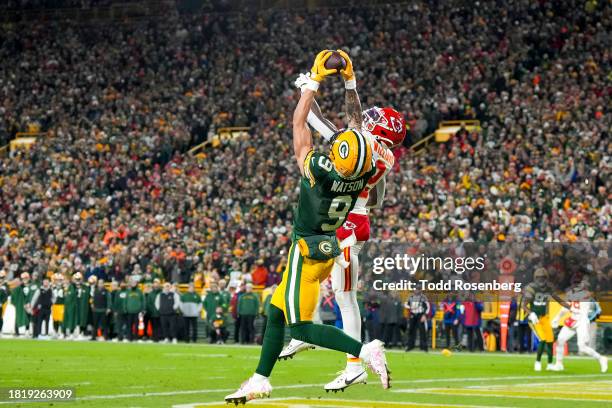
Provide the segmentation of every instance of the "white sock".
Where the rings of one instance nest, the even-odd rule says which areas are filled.
[[[264,381],[268,379],[268,377],[261,375],[257,373],[254,373],[253,377],[252,375],[252,379],[256,382],[260,382]]]
[[[360,360],[356,362],[354,361],[347,361],[346,371],[350,372],[351,373],[355,373],[363,371],[363,366]]]
[[[563,362],[564,344],[559,344],[558,342],[556,349],[556,363],[560,364],[564,363]]]

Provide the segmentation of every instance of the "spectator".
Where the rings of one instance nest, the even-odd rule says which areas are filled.
[[[383,341],[388,348],[401,346],[402,344],[400,332],[400,324],[403,317],[403,306],[401,301],[397,292],[393,292],[388,296],[384,296],[381,302],[380,311],[383,337]]]
[[[164,343],[168,343],[171,340],[173,344],[177,343],[176,321],[177,313],[180,307],[180,297],[176,292],[172,290],[172,285],[167,281],[163,286],[162,292],[159,293],[155,301],[155,306],[158,311],[159,309],[161,326],[164,339]]]
[[[127,328],[127,337],[130,342],[138,337],[138,331],[139,321],[143,316],[146,307],[143,293],[138,286],[138,282],[135,278],[131,278],[129,284],[130,288],[127,290],[125,306],[125,313]]]
[[[0,334],[2,333],[3,321],[3,316],[4,306],[8,299],[10,295],[10,290],[6,281],[6,273],[4,270],[0,270],[0,312],[0,327]]]
[[[112,289],[111,296],[112,294],[112,308],[114,316],[114,325],[117,337],[114,340],[127,342],[127,331],[129,327],[127,323],[126,311],[127,307],[127,297],[128,291],[126,282],[122,281],[117,288],[117,282],[113,281],[111,285]]]
[[[334,293],[329,286],[324,284],[321,288],[319,299],[319,317],[323,324],[331,325],[335,325],[336,321],[335,300]]]
[[[43,322],[45,328],[44,333],[44,337],[47,338],[49,334],[49,326],[51,315],[51,308],[53,304],[53,292],[48,278],[44,278],[41,287],[37,289],[32,298],[31,306],[35,320],[35,324],[33,334],[33,338],[37,338],[41,335]]]
[[[238,310],[238,306],[240,297],[245,293],[246,289],[246,283],[241,281],[239,289],[235,289],[235,288],[230,281],[230,293],[233,287],[235,291],[232,296],[230,303],[230,310],[232,317],[234,321],[234,342],[238,344],[241,340],[241,325],[242,321],[241,316]]]
[[[152,287],[150,289],[145,295],[146,308],[145,315],[145,326],[148,330],[149,325],[151,329],[151,337],[153,341],[158,342],[161,337],[161,331],[159,310],[155,307],[155,300],[160,292],[161,293],[160,281],[157,277],[153,281]]]
[[[231,301],[232,295],[227,289],[226,291],[226,284],[227,284],[226,280],[222,279],[218,281],[218,288],[221,301],[221,305],[223,308],[224,312],[228,312],[229,310],[229,306]]]
[[[240,344],[250,344],[254,342],[255,331],[254,322],[259,312],[260,302],[257,294],[253,293],[253,285],[249,282],[246,286],[246,290],[244,294],[239,297],[237,308],[237,312],[241,321],[240,328],[241,331]]]
[[[52,307],[52,319],[56,338],[62,339],[66,336],[66,332],[64,323],[65,301],[65,296],[67,292],[68,285],[62,274],[58,273],[53,276],[53,295],[54,303]]]
[[[515,339],[518,323],[516,318],[518,305],[517,304],[516,297],[512,297],[509,311],[508,324],[507,340],[507,344],[506,351],[511,352],[517,351],[515,349]]]
[[[110,292],[106,289],[104,279],[98,279],[92,298],[92,315],[93,319],[92,332],[92,340],[96,340],[98,338],[105,340],[109,338],[108,327],[108,318],[112,311],[112,301]],[[98,332],[98,331],[100,331],[100,338]]]
[[[83,284],[81,274],[78,272],[73,275],[73,283],[69,286],[65,302],[65,321],[67,333],[70,333],[72,339],[84,339],[85,337],[88,319],[88,315],[90,310],[89,303],[89,288]]]
[[[459,324],[461,316],[460,309],[460,303],[455,293],[453,296],[447,296],[445,300],[441,303],[441,307],[443,314],[443,324],[446,343],[446,348],[451,348],[451,332],[454,342],[454,347],[460,347],[459,334]]]
[[[182,295],[180,301],[181,305],[180,307],[185,323],[185,338],[187,343],[191,339],[192,343],[197,343],[197,321],[202,309],[202,300],[200,296],[195,293],[195,287],[193,282],[189,283],[187,292]]]
[[[15,318],[15,333],[17,336],[21,335],[19,331],[21,327],[27,326],[29,324],[25,307],[25,303],[24,284],[22,279],[23,278],[19,277],[15,279],[14,287],[11,292],[11,303],[15,308],[16,317]],[[24,276],[25,272],[20,275]]]
[[[210,332],[210,343],[224,344],[229,334],[226,327],[226,319],[224,309],[220,306],[215,309],[215,316],[211,319],[212,323],[212,329]]]
[[[468,337],[468,348],[472,353],[477,347],[479,351],[484,351],[483,336],[482,337],[481,326],[482,322],[481,315],[483,308],[482,302],[476,300],[473,293],[470,293],[465,301],[462,302],[461,307],[462,311],[461,313],[463,320],[463,325]]]
[[[262,286],[266,285],[268,277],[268,269],[264,264],[264,260],[260,258],[256,261],[256,266],[251,273],[252,281],[253,285]]]

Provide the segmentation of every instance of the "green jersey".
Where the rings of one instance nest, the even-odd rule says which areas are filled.
[[[304,165],[304,175],[301,179],[299,200],[294,219],[293,234],[293,239],[316,235],[334,235],[337,228],[341,226],[349,212],[352,210],[359,195],[366,186],[368,180],[376,171],[372,169],[362,176],[351,180],[344,179],[335,169],[330,159],[322,153],[311,151],[306,157]]]
[[[543,316],[547,314],[547,308],[552,294],[552,290],[546,284],[544,287],[540,287],[534,283],[530,283],[526,289],[526,296],[531,299],[529,305],[529,310],[534,313],[539,317]]]

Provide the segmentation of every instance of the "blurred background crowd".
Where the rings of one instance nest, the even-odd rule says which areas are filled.
[[[549,242],[609,241],[612,221],[610,163],[610,3],[584,0],[553,1],[503,0],[478,4],[464,1],[426,2],[332,9],[263,11],[255,13],[201,14],[90,25],[72,21],[7,25],[0,33],[0,146],[24,131],[48,132],[30,150],[16,150],[0,160],[0,267],[9,281],[26,272],[38,279],[61,276],[69,283],[75,274],[107,281],[194,283],[203,296],[220,284],[246,291],[246,282],[267,289],[280,281],[291,231],[292,210],[297,197],[298,177],[291,151],[290,119],[298,94],[291,84],[297,74],[308,69],[314,54],[322,47],[346,49],[354,60],[363,106],[393,106],[405,115],[410,127],[405,147],[396,151],[397,166],[388,177],[385,207],[372,212],[372,240],[427,243],[544,241]],[[432,133],[446,119],[480,119],[482,132],[459,131],[449,142],[430,145],[425,153],[412,154],[409,145]],[[341,127],[343,123],[343,87],[340,80],[324,83],[318,97],[324,113]],[[250,126],[249,136],[225,140],[195,157],[186,150],[206,140],[223,126]],[[18,2],[1,2],[4,7],[18,7]]]

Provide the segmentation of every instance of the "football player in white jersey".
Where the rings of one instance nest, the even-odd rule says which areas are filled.
[[[595,305],[592,299],[592,295],[588,289],[588,281],[578,275],[574,287],[567,291],[567,300],[570,306],[570,316],[565,319],[561,330],[557,338],[556,355],[556,360],[555,364],[552,368],[553,371],[564,371],[563,356],[566,343],[576,334],[577,338],[578,352],[592,357],[600,363],[601,373],[607,372],[608,365],[608,361],[607,357],[601,355],[589,346],[590,336],[590,322],[591,312]],[[568,312],[567,308],[562,308],[552,322],[552,327],[557,328],[560,318]]]
[[[356,293],[359,269],[358,255],[370,235],[370,223],[368,214],[371,208],[380,208],[383,201],[385,189],[385,176],[393,166],[395,161],[392,149],[402,144],[406,133],[405,121],[401,113],[389,107],[382,108],[374,107],[362,112],[351,60],[344,51],[338,50],[347,62],[346,70],[340,70],[345,82],[345,99],[348,127],[358,129],[370,139],[376,172],[360,195],[353,209],[348,215],[344,223],[335,233],[340,241],[354,233],[358,242],[344,250],[346,268],[336,263],[331,273],[332,287],[342,316],[343,330],[350,336],[361,342],[361,318]],[[336,392],[356,384],[367,383],[367,373],[358,357],[347,355],[347,366],[333,381],[325,385],[325,390]],[[321,134],[326,141],[331,142],[339,131],[334,124],[323,116],[315,100],[308,116],[308,124]],[[306,343],[292,339],[289,345],[284,348],[278,359],[292,358],[295,354],[315,347]],[[301,74],[294,83],[300,90],[307,80],[306,74]]]

